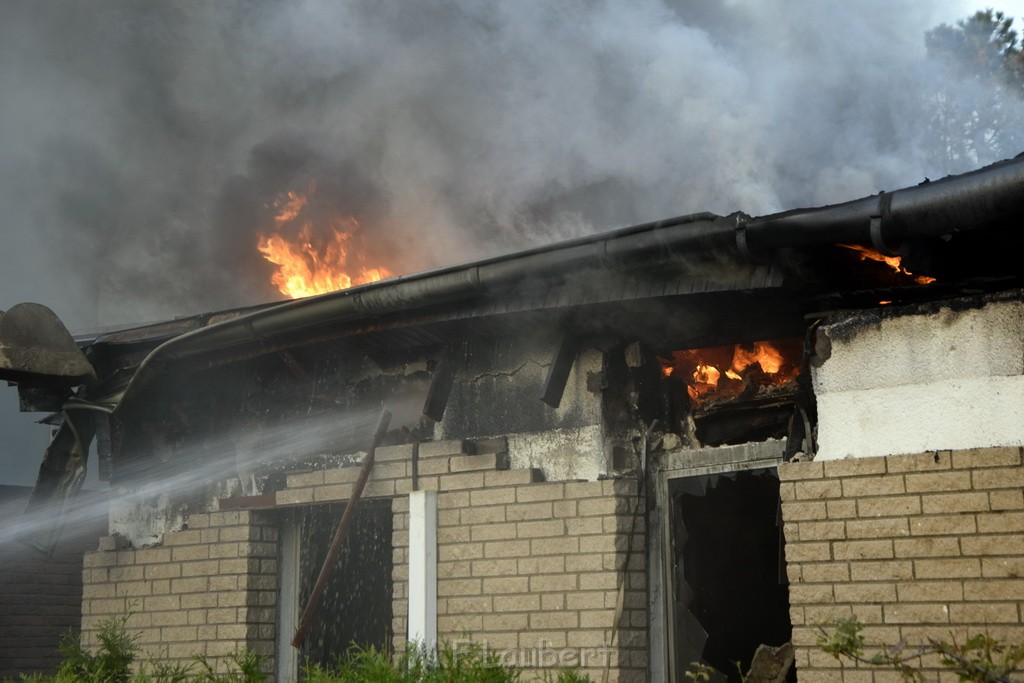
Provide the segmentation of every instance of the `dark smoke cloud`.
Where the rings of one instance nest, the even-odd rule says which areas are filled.
[[[315,185],[322,210],[349,212],[360,220],[367,243],[396,272],[437,266],[546,241],[697,210],[758,213],[847,199],[959,169],[936,168],[923,134],[928,98],[950,77],[924,58],[923,32],[937,22],[930,0],[907,2],[812,0],[793,2],[656,0],[539,2],[534,0],[388,1],[285,0],[145,3],[134,0],[3,0],[0,10],[0,201],[3,208],[3,308],[28,298],[50,304],[74,327],[148,320],[274,299],[269,267],[255,250],[257,234],[272,227],[271,202],[282,193]]]

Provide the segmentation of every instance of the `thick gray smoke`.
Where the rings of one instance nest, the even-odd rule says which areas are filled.
[[[385,1],[289,0],[190,2],[3,0],[0,7],[0,199],[4,238],[2,308],[29,298],[47,303],[76,327],[148,320],[278,298],[268,282],[271,269],[256,251],[257,234],[273,228],[272,203],[285,192],[315,187],[319,210],[355,215],[373,260],[403,273],[556,239],[701,210],[756,213],[840,201],[959,169],[942,168],[923,136],[930,98],[953,78],[925,58],[923,32],[942,19],[931,0],[803,0],[799,2],[648,0],[612,1],[454,0]]]

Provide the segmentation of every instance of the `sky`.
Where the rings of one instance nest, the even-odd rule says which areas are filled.
[[[162,319],[279,299],[257,246],[290,192],[306,193],[317,236],[335,216],[351,217],[359,225],[349,244],[368,264],[408,273],[607,229],[698,211],[764,213],[841,201],[963,170],[942,166],[921,137],[928,96],[958,82],[924,55],[924,31],[970,15],[985,4],[928,0],[797,0],[780,4],[754,0],[570,0],[566,2],[452,0],[237,0],[140,3],[135,0],[3,0],[0,11],[0,310],[25,300],[48,304],[73,331]],[[0,481],[31,484],[49,429],[30,424],[38,416],[17,414],[14,389],[0,397]],[[993,4],[1014,17],[1024,17],[1024,0]],[[973,93],[966,83],[957,96],[969,101]]]

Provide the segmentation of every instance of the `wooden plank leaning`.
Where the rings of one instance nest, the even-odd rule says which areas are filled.
[[[344,512],[337,528],[313,590],[302,613],[296,632],[292,640],[292,646],[297,649],[301,648],[314,618],[319,608],[322,596],[357,510],[361,495],[373,467],[375,452],[387,431],[391,416],[390,412],[384,408],[381,413],[374,435],[351,496],[345,506]]]

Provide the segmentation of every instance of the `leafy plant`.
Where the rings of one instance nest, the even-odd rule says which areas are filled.
[[[106,618],[98,623],[98,639],[101,646],[93,653],[82,645],[80,633],[67,633],[58,648],[64,659],[58,669],[55,679],[57,683],[71,682],[112,683],[128,683],[132,677],[131,666],[138,651],[139,634],[128,634],[127,623],[132,614],[130,606],[124,615]]]
[[[151,660],[143,664],[133,678],[131,683],[187,683],[192,675],[192,665],[178,662],[158,662]]]
[[[700,683],[706,683],[711,680],[714,674],[717,673],[717,669],[699,661],[692,661],[683,675],[688,679]]]
[[[59,650],[63,658],[54,677],[41,674],[20,675],[19,683],[188,683],[262,683],[267,677],[262,671],[267,659],[260,654],[245,650],[229,655],[227,673],[217,674],[206,658],[197,656],[192,664],[177,662],[158,662],[151,659],[141,663],[133,673],[132,668],[139,651],[139,634],[129,633],[127,625],[133,614],[134,605],[128,604],[123,615],[104,619],[98,623],[98,647],[93,651],[83,645],[79,634],[70,632],[63,637]],[[200,668],[200,673],[193,673],[196,665]]]
[[[411,648],[396,660],[388,652],[374,648],[353,647],[345,656],[330,667],[307,663],[305,668],[306,680],[311,683],[516,683],[522,679],[523,671],[515,667],[505,666],[497,654],[485,652],[480,645],[463,643],[456,649],[446,642],[436,652]],[[577,670],[563,669],[556,672],[545,672],[542,680],[552,683],[589,683],[591,679]]]
[[[923,681],[922,659],[930,655],[938,655],[942,667],[958,675],[959,680],[980,683],[1010,683],[1012,674],[1019,672],[1024,661],[1024,645],[1008,645],[984,634],[976,634],[960,645],[955,639],[947,640],[928,638],[926,645],[909,646],[904,639],[894,646],[880,645],[874,654],[865,653],[864,625],[855,619],[839,619],[831,633],[822,629],[817,642],[821,649],[841,661],[843,657],[865,664],[890,667],[896,670],[905,681],[916,682]]]
[[[514,668],[502,667],[495,654],[486,655],[479,646],[461,647],[457,650],[446,643],[435,653],[411,648],[396,661],[385,651],[374,648],[354,647],[332,667],[306,666],[306,678],[313,683],[342,683],[370,681],[377,683],[403,683],[407,682],[428,683],[440,682],[453,683],[471,682],[494,683],[511,683],[519,680],[521,674]]]
[[[206,657],[196,656],[193,661],[202,669],[202,673],[192,679],[198,683],[262,683],[267,677],[263,670],[266,659],[263,655],[249,650],[240,650],[228,656],[229,663],[227,673],[217,675]]]
[[[191,663],[156,662],[151,658],[132,669],[139,651],[139,634],[129,633],[127,625],[133,613],[131,605],[126,605],[125,615],[104,619],[98,623],[98,646],[93,652],[83,646],[79,634],[68,633],[62,642],[60,651],[64,658],[55,677],[36,674],[20,676],[20,683],[262,683],[268,678],[264,671],[267,658],[255,652],[242,650],[228,656],[227,670],[220,674],[206,657],[196,656]],[[445,643],[436,651],[412,647],[396,660],[388,651],[355,646],[331,666],[306,663],[305,678],[309,683],[514,683],[521,681],[522,671],[515,667],[504,666],[498,653],[488,652],[468,639],[457,648]],[[573,669],[543,672],[543,680],[549,683],[588,683],[590,678]]]

